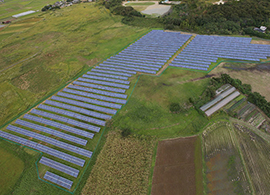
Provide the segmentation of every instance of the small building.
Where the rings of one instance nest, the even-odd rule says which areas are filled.
[[[261,33],[265,33],[265,32],[267,28],[268,27],[262,26],[259,28],[255,27],[254,30]]]

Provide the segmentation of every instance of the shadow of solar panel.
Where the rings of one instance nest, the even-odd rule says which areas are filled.
[[[72,176],[76,178],[77,178],[78,174],[79,174],[79,170],[76,169],[66,165],[53,160],[45,157],[44,156],[40,159],[39,163],[43,164],[47,166],[60,171],[67,174]]]
[[[82,139],[71,135],[54,130],[47,127],[42,126],[32,123],[19,119],[17,119],[15,123],[26,127],[46,133],[56,136],[60,138],[65,139],[72,142],[85,146],[87,144],[87,140]]]
[[[92,133],[87,132],[70,126],[60,123],[46,119],[38,117],[32,115],[26,114],[23,118],[37,122],[54,127],[61,129],[65,131],[73,133],[77,135],[78,135],[92,139],[94,136],[94,134]]]

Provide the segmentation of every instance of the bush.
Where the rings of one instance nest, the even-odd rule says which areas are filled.
[[[169,107],[170,111],[173,113],[178,113],[182,110],[179,104],[180,103],[171,103]]]
[[[129,136],[131,134],[131,130],[128,128],[124,128],[121,132],[121,136],[124,138]]]

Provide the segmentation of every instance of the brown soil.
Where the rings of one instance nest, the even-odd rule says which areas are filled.
[[[251,43],[254,44],[270,44],[270,41],[268,40],[252,40]]]
[[[173,194],[182,195],[191,195],[196,194],[195,169],[194,156],[195,158],[195,142],[198,137],[190,137],[186,138],[181,138],[170,140],[160,141],[158,145],[156,161],[153,178],[152,189],[152,195],[169,195]]]

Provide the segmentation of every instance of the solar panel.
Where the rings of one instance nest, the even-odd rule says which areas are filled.
[[[92,103],[97,105],[101,105],[101,106],[113,108],[120,109],[122,106],[118,104],[105,102],[97,100],[94,100],[89,98],[83,97],[77,95],[67,94],[69,93],[58,92],[57,95],[60,96],[72,99],[74,99],[85,102]]]
[[[11,141],[13,141],[20,144],[36,149],[44,153],[46,153],[57,158],[64,160],[82,167],[84,166],[85,160],[79,158],[65,153],[51,148],[35,142],[20,137],[12,134],[1,131],[0,132],[0,136]]]
[[[128,77],[119,76],[107,74],[98,73],[94,72],[87,72],[88,75],[93,75],[105,77],[113,78],[117,79],[128,80]]]
[[[118,111],[111,109],[102,107],[93,105],[88,103],[84,103],[79,101],[68,99],[57,96],[53,96],[51,99],[63,102],[70,104],[76,105],[79,106],[90,109],[100,111],[98,112],[103,112],[111,114],[114,114]]]
[[[76,178],[77,178],[78,174],[79,174],[79,170],[76,169],[66,165],[53,160],[45,157],[44,156],[40,159],[39,163],[43,164],[47,166],[60,171],[67,174],[72,176]]]
[[[98,127],[81,122],[72,119],[57,115],[42,111],[40,110],[34,109],[30,112],[34,114],[35,114],[49,118],[63,122],[79,127],[90,130],[95,132],[99,132],[100,131],[100,127]]]
[[[93,117],[89,117],[79,114],[69,111],[64,110],[57,108],[49,106],[47,106],[42,104],[37,107],[40,109],[41,109],[53,112],[64,115],[74,118],[91,123],[93,123],[98,125],[105,126],[105,121],[100,120],[92,118]]]
[[[73,106],[66,104],[57,102],[55,101],[47,100],[46,99],[45,104],[47,104],[55,106],[62,108],[71,110],[77,112],[87,115],[92,116],[98,118],[107,119],[111,119],[111,116],[109,115],[103,114],[85,109],[79,107]]]
[[[92,69],[91,71],[102,73],[106,73],[115,75],[119,75],[129,77],[133,76],[130,74],[120,72],[112,71],[97,69]]]
[[[125,93],[126,90],[117,88],[107,87],[99,85],[98,85],[87,83],[76,81],[74,81],[73,84],[87,87],[100,89],[114,92]]]
[[[120,84],[109,82],[94,80],[92,79],[78,78],[78,81],[82,81],[92,83],[103,85],[111,86],[119,88],[129,89],[129,86],[127,85]]]
[[[94,134],[89,132],[85,131],[60,123],[50,120],[42,118],[27,114],[25,114],[23,118],[37,122],[54,127],[61,129],[65,131],[73,133],[77,135],[78,135],[92,139],[94,136]]]
[[[90,93],[80,91],[76,90],[73,90],[71,89],[66,88],[62,90],[65,92],[71,93],[79,95],[93,98],[98,99],[105,101],[117,103],[124,104],[126,103],[126,100],[114,98],[107,97],[105,96],[97,95]]]
[[[81,76],[83,77],[92,79],[101,80],[112,82],[126,84],[127,84],[127,85],[131,83],[128,81],[126,81],[115,79],[108,78],[104,77],[106,78],[98,76],[93,76],[85,74],[86,75]]]
[[[71,187],[73,183],[73,182],[67,179],[52,173],[48,171],[47,171],[44,176],[44,180],[45,179],[51,182],[59,185],[60,186],[64,187],[68,189],[71,189]]]
[[[92,152],[75,146],[52,138],[30,131],[26,130],[22,128],[11,125],[8,125],[6,129],[32,138],[45,142],[58,147],[81,155],[86,157],[91,158],[92,154]]]
[[[85,146],[87,144],[87,140],[82,139],[71,135],[54,130],[47,127],[42,126],[32,123],[19,119],[17,119],[15,123],[16,124],[22,125],[22,126],[34,129],[35,130],[36,130],[56,136],[60,138],[65,139],[72,142]]]

